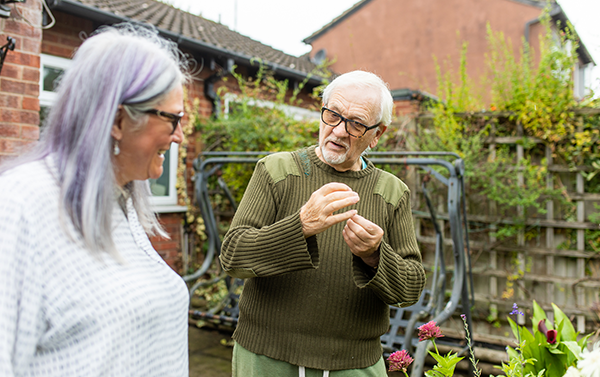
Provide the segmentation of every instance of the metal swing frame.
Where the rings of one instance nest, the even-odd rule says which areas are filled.
[[[429,341],[419,342],[416,329],[425,322],[434,321],[440,326],[460,309],[472,333],[471,308],[473,304],[473,286],[466,214],[464,183],[464,163],[457,154],[446,152],[370,152],[369,159],[376,165],[413,165],[423,170],[447,187],[447,204],[454,263],[454,270],[451,282],[450,297],[446,300],[445,295],[447,289],[448,275],[444,260],[443,233],[439,226],[436,214],[428,194],[425,180],[422,185],[423,193],[436,234],[435,254],[431,287],[424,290],[419,300],[415,305],[405,308],[390,307],[390,329],[380,338],[385,357],[397,350],[406,349],[410,354],[416,348],[411,376],[415,377],[422,376]],[[221,241],[213,208],[209,188],[209,179],[226,164],[254,164],[271,152],[204,152],[194,161],[196,198],[205,226],[207,238],[207,252],[202,266],[195,272],[182,278],[190,284],[203,276],[217,257],[221,248]],[[221,304],[206,312],[190,310],[192,318],[213,320],[232,327],[236,327],[239,314],[237,303],[239,296],[235,291],[243,282],[238,279],[225,278],[229,292]],[[466,346],[463,340],[440,338],[435,343],[462,347],[461,353],[466,352],[472,347],[472,338]],[[235,210],[237,204],[227,185],[222,178],[218,177],[217,182],[221,191]],[[217,278],[209,281],[198,281],[190,287],[190,296],[198,288],[218,282],[221,278]],[[454,158],[451,163],[447,158]]]

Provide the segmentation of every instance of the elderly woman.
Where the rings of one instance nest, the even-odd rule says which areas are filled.
[[[164,156],[173,142],[181,143],[183,135],[179,122],[183,114],[183,84],[187,78],[177,47],[146,28],[122,25],[97,32],[81,45],[59,85],[57,102],[49,113],[40,142],[33,151],[0,171],[0,376],[188,376],[187,329],[188,294],[184,282],[160,257],[152,247],[147,235],[158,234],[166,236],[150,207],[148,178],[157,178],[162,174]]]

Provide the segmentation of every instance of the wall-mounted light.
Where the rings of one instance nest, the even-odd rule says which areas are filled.
[[[5,4],[18,3],[23,3],[27,0],[0,0],[0,17],[3,18],[9,18],[11,13],[11,9]]]
[[[9,36],[8,38],[7,36],[7,43],[4,45],[0,47],[0,72],[1,72],[4,62],[6,56],[9,50],[13,51],[15,47],[15,40],[14,38]]]

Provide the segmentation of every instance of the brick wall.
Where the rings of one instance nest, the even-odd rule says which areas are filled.
[[[462,40],[467,42],[467,73],[477,80],[486,69],[485,54],[488,50],[486,27],[488,21],[493,30],[503,32],[507,40],[511,40],[514,52],[518,54],[526,23],[538,17],[543,12],[540,8],[516,1],[444,0],[414,1],[380,0],[367,2],[355,12],[349,14],[333,27],[325,32],[312,43],[311,57],[323,48],[327,53],[327,58],[334,61],[330,69],[341,74],[356,69],[365,69],[376,73],[389,83],[391,89],[409,88],[435,93],[437,86],[437,78],[435,56],[441,66],[448,59],[456,68],[460,60]],[[368,33],[356,33],[356,25],[361,25],[361,29],[372,31]],[[531,36],[538,35],[532,30]]]
[[[162,225],[171,238],[167,239],[160,237],[151,237],[150,239],[154,247],[158,253],[172,269],[178,272],[182,272],[183,265],[181,251],[181,243],[182,235],[181,226],[183,219],[183,213],[167,213],[159,215],[159,220]]]
[[[11,19],[0,19],[0,44],[5,44],[7,36],[14,37],[15,43],[15,51],[8,51],[0,77],[0,162],[23,153],[29,146],[39,139],[39,94],[40,56],[42,33],[42,29],[31,25],[41,25],[42,15],[40,1],[32,1],[12,5]]]
[[[84,38],[94,30],[94,25],[92,21],[83,19],[75,16],[60,12],[53,12],[57,23],[51,28],[44,31],[42,39],[42,53],[67,58],[71,58],[75,50],[82,42]]]
[[[404,116],[418,113],[421,109],[421,102],[416,100],[404,100],[400,101],[394,101],[394,112],[396,116]]]

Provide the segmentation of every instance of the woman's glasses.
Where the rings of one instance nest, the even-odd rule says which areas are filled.
[[[144,111],[144,113],[155,115],[157,116],[165,119],[172,123],[173,127],[173,129],[171,133],[172,134],[174,133],[180,121],[184,115],[184,112],[181,112],[178,114],[171,113],[155,109],[152,109]]]

